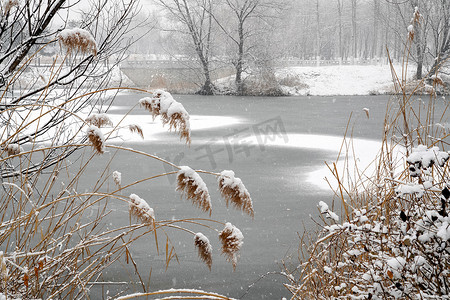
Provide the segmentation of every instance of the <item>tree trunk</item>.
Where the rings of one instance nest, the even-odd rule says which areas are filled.
[[[420,23],[418,23],[414,22],[414,39],[413,41],[415,46],[416,54],[416,58],[417,66],[416,71],[415,78],[419,80],[422,79],[423,66],[424,54],[423,47],[422,43],[423,43],[422,39],[423,37]],[[413,0],[415,1],[411,1],[411,6],[414,11],[416,7],[419,7],[419,11],[420,11],[419,2],[418,0]]]
[[[319,0],[316,0],[316,19],[317,23],[316,40],[316,63],[317,67],[320,66],[320,36],[321,38],[320,31],[320,19],[319,4]]]
[[[354,64],[355,60],[356,58],[357,60],[357,33],[356,14],[356,8],[357,4],[356,1],[358,0],[352,0],[352,4],[351,8],[352,12],[352,21],[351,19],[352,25],[352,58]]]
[[[378,52],[377,54],[378,46],[378,20],[379,16],[380,6],[379,0],[374,0],[374,5],[373,24],[373,42],[371,54],[371,58],[373,59],[377,57],[378,57]]]
[[[434,75],[438,73],[440,68],[443,63],[447,61],[450,57],[450,19],[449,21],[450,13],[450,3],[446,0],[442,0],[440,8],[444,14],[443,17],[444,22],[443,22],[438,39],[438,43],[436,51],[436,57],[432,66],[429,73],[430,75]]]
[[[239,20],[238,29],[239,40],[238,41],[238,56],[237,61],[235,65],[236,71],[235,86],[236,84],[236,94],[239,95],[243,95],[245,91],[244,90],[244,85],[242,77],[243,69],[244,44],[244,37],[243,20]]]
[[[338,54],[339,59],[339,63],[341,66],[343,58],[342,32],[342,11],[341,0],[337,0],[338,12],[339,30],[339,36],[338,34],[339,39]]]

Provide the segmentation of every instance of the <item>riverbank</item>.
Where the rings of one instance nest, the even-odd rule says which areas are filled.
[[[389,65],[386,64],[382,65],[344,65],[312,67],[293,67],[277,69],[272,77],[265,80],[258,76],[247,74],[246,79],[247,88],[254,94],[266,94],[292,96],[323,96],[354,95],[378,95],[391,94],[394,92],[393,87],[392,71]],[[235,90],[234,85],[234,75],[215,82],[219,94],[233,94]],[[407,74],[407,79],[412,83],[415,72],[415,68],[409,68]],[[393,67],[395,72],[401,78],[402,70],[400,64]],[[423,92],[431,90],[432,86],[426,82],[423,86]],[[450,83],[450,77],[442,75],[444,82]],[[446,91],[442,87],[439,93],[448,93],[448,87]],[[267,93],[261,88],[266,88]]]

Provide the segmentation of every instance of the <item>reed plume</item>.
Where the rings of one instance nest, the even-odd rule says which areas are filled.
[[[3,251],[0,251],[0,274],[3,282],[4,280],[5,284],[8,279],[8,271],[5,258],[4,257]]]
[[[19,6],[19,0],[6,0],[3,5],[3,11],[5,16],[9,13],[12,8],[15,7]]]
[[[76,50],[80,51],[80,52],[85,54],[90,53],[97,56],[97,44],[94,38],[91,33],[86,30],[79,28],[74,28],[72,29],[65,29],[61,31],[58,35],[59,42],[66,48],[68,53],[70,53]]]
[[[93,125],[99,128],[103,127],[104,126],[113,126],[113,124],[111,120],[106,114],[102,113],[98,114],[93,114],[86,118],[85,120],[88,124]]]
[[[227,207],[230,203],[250,216],[254,218],[254,212],[253,207],[252,200],[248,191],[242,182],[240,178],[235,177],[235,173],[230,170],[225,170],[220,173],[218,180],[219,185],[219,189],[226,202]]]
[[[87,135],[93,147],[99,154],[103,154],[105,149],[105,139],[102,132],[101,131],[97,126],[93,125],[92,125],[88,128]]]
[[[195,234],[194,240],[194,244],[198,251],[198,254],[202,261],[205,262],[209,269],[211,270],[212,262],[212,247],[209,240],[206,236],[199,232]]]
[[[169,124],[169,129],[177,131],[180,133],[180,139],[185,139],[187,144],[191,142],[190,135],[190,126],[189,115],[182,104],[173,99],[172,95],[170,93],[160,90],[154,91],[153,97],[146,97],[139,100],[140,105],[150,112],[151,112],[154,120],[157,116],[161,116],[161,118],[163,125]]]
[[[241,231],[236,227],[230,223],[226,223],[225,227],[219,234],[219,239],[222,244],[222,252],[225,256],[228,261],[232,263],[234,271],[237,265],[237,261],[239,257],[239,251],[243,244],[243,235]]]
[[[121,183],[121,173],[117,171],[114,171],[112,175],[114,183],[118,186],[120,187]]]
[[[136,133],[140,136],[141,136],[142,139],[144,139],[143,131],[141,127],[142,126],[140,126],[136,124],[132,124],[128,126],[128,128],[132,133]]]
[[[156,94],[152,97],[145,97],[139,100],[139,104],[145,109],[149,111],[152,115],[153,119],[157,118],[155,117],[159,115],[160,115],[160,95]]]
[[[202,211],[211,213],[212,208],[211,201],[207,186],[199,175],[194,170],[187,166],[182,166],[177,174],[177,186],[176,190],[181,192],[187,199],[193,201],[191,202],[202,210]]]
[[[8,155],[8,156],[20,154],[23,150],[23,149],[19,144],[13,143],[15,144],[11,144],[7,145],[5,149]]]
[[[135,194],[132,194],[129,196],[130,200],[129,209],[130,215],[136,217],[140,222],[150,224],[148,225],[153,225],[155,218],[154,210],[150,207],[146,201]]]

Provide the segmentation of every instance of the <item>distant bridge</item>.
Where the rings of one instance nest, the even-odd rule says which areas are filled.
[[[190,91],[198,88],[203,81],[201,77],[203,73],[200,63],[195,60],[126,60],[120,66],[121,71],[137,86],[144,88],[167,88],[168,90],[182,92]],[[216,63],[211,63],[211,80],[215,80],[233,75],[235,73],[233,67]]]

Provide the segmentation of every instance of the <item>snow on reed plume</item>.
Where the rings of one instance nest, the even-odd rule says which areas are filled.
[[[130,215],[137,218],[141,223],[153,225],[155,218],[154,210],[150,207],[146,201],[135,194],[132,194],[128,197],[130,198],[129,209]]]
[[[160,115],[163,125],[169,124],[169,129],[177,131],[180,133],[180,139],[185,139],[187,144],[191,142],[190,135],[190,124],[189,115],[182,104],[173,99],[172,95],[170,93],[160,90],[154,91],[153,97],[147,97],[140,99],[139,103],[143,107],[152,113],[153,118]]]
[[[7,145],[5,149],[9,156],[14,155],[21,154],[19,153],[23,152],[23,148],[18,144],[15,143]]]
[[[201,177],[194,170],[187,166],[181,166],[177,174],[177,185],[176,190],[182,192],[183,195],[195,205],[205,212],[211,213],[212,208],[211,201],[207,186]]]
[[[116,185],[120,187],[121,183],[121,173],[118,171],[114,171],[112,175],[113,180]]]
[[[105,139],[102,132],[101,131],[98,127],[94,125],[90,125],[87,131],[87,135],[93,147],[99,154],[103,154],[105,149]]]
[[[219,178],[218,176],[219,189],[222,195],[226,201],[227,207],[230,202],[237,208],[240,209],[247,214],[252,217],[254,217],[254,212],[253,207],[252,200],[248,191],[244,185],[241,179],[236,177],[234,172],[230,170],[225,170],[221,172]]]
[[[113,124],[109,116],[103,113],[97,114],[94,113],[87,117],[85,120],[88,124],[93,125],[99,128],[103,127],[104,126],[113,126]]]
[[[94,38],[91,33],[86,30],[79,28],[74,28],[72,29],[65,29],[61,31],[58,35],[59,42],[66,48],[68,53],[70,53],[77,50],[85,54],[90,53],[97,56],[97,44]]]
[[[198,251],[198,254],[202,261],[205,262],[209,269],[211,270],[212,262],[212,247],[209,240],[206,236],[199,232],[195,234],[194,239],[194,244]]]
[[[243,245],[243,241],[244,237],[241,231],[236,227],[230,223],[226,223],[224,228],[219,234],[219,238],[222,244],[222,248],[221,249],[227,260],[232,263],[234,271],[235,270],[239,256],[239,251]]]
[[[7,15],[13,7],[16,7],[20,5],[19,0],[7,0],[3,2],[2,5],[4,15]]]
[[[4,251],[0,251],[0,276],[2,279],[2,281],[6,282],[8,279],[8,271],[5,258],[3,252]]]

